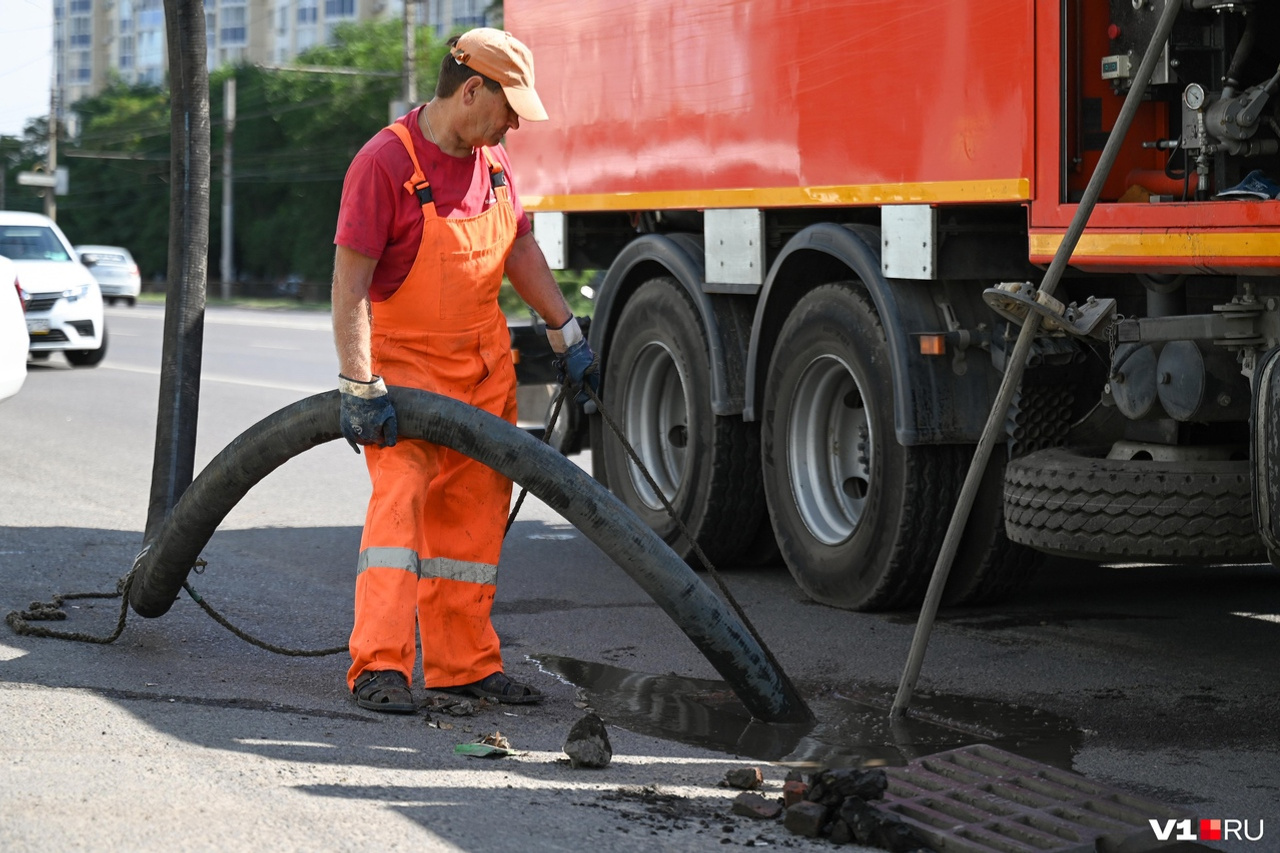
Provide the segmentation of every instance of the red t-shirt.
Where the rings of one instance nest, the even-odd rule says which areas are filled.
[[[366,143],[352,161],[345,177],[334,243],[379,260],[374,272],[369,298],[376,302],[388,299],[405,279],[416,257],[422,234],[422,209],[415,196],[402,186],[413,174],[413,164],[402,142],[392,131],[383,129]],[[495,203],[487,161],[481,149],[462,159],[447,155],[422,135],[418,121],[420,106],[396,121],[408,127],[417,158],[431,187],[439,217],[471,217],[479,214]],[[509,160],[502,145],[489,149],[505,172],[517,222],[517,238],[532,230],[516,193]]]

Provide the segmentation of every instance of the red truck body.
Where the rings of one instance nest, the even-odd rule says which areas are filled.
[[[1077,82],[1074,65],[1062,65],[1063,19],[1057,2],[832,0],[615,3],[541,0],[508,7],[508,25],[536,50],[538,87],[553,112],[547,125],[529,125],[510,140],[520,165],[523,199],[530,210],[577,211],[874,205],[901,203],[957,204],[994,201],[1027,203],[1032,230],[1027,254],[1037,263],[1049,263],[1076,208],[1063,193],[1084,188],[1097,153],[1067,151],[1078,162],[1063,175],[1061,91]],[[1074,255],[1076,265],[1089,268],[1206,271],[1274,270],[1280,256],[1277,214],[1272,207],[1244,201],[1209,205],[1118,203],[1127,188],[1145,183],[1171,189],[1161,170],[1166,154],[1139,144],[1164,137],[1165,106],[1151,103],[1142,110],[1085,236]],[[1083,7],[1079,25],[1098,34],[1079,49],[1077,63],[1095,69],[1106,49],[1107,7],[1097,3]],[[1121,101],[1103,99],[1105,84],[1079,74],[1086,96],[1100,100],[1102,125],[1111,126]]]
[[[941,536],[935,525],[907,521],[924,471],[964,469],[1019,324],[995,290],[1019,279],[1031,290],[1063,241],[1168,2],[1182,9],[1071,258],[1064,303],[1091,295],[1110,301],[1100,326],[1043,335],[1035,364],[1022,383],[987,513],[969,524],[982,544],[953,600],[990,600],[1022,583],[1030,551],[1100,560],[1143,551],[1154,560],[1266,558],[1280,538],[1251,488],[1270,469],[1248,434],[1262,396],[1249,390],[1280,340],[1280,199],[1222,192],[1256,178],[1264,188],[1280,177],[1280,10],[1262,0],[967,0],[693,0],[507,0],[505,25],[532,48],[549,122],[525,125],[509,139],[521,197],[555,266],[604,270],[591,334],[611,392],[643,460],[670,470],[660,487],[708,543],[742,520],[773,530],[773,544],[742,535],[720,553],[728,561],[778,548],[802,587],[820,601],[851,607],[897,606],[917,598],[930,559],[906,540]],[[1101,516],[1028,521],[1029,505],[1074,493],[1063,481],[1084,459],[1101,472],[1155,480],[1202,462],[1245,483],[1223,499],[1235,526],[1168,548],[1133,534],[1066,535],[1073,525],[1104,527]],[[665,528],[660,505],[594,419],[589,430],[598,475],[656,527]],[[718,486],[716,470],[757,466],[756,478]],[[841,323],[884,345],[870,353],[841,338]],[[689,321],[684,340],[646,316],[665,314]],[[884,542],[866,542],[872,525],[895,527]],[[932,487],[945,496],[932,513],[954,505],[955,487]],[[1105,448],[1065,459],[1059,457],[1086,442]],[[838,391],[854,404],[829,406],[822,395]],[[744,450],[720,453],[722,433]],[[817,340],[807,356],[788,353]],[[1120,501],[1147,494],[1139,484]],[[1180,528],[1197,526],[1186,509]]]

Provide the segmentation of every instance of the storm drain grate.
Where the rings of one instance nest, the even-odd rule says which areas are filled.
[[[1187,818],[1186,814],[1160,803],[1094,782],[1080,775],[1043,764],[981,743],[914,760],[904,767],[888,768],[889,786],[880,808],[893,812],[915,828],[940,853],[1092,853],[1097,849],[1146,849],[1141,840],[1156,841],[1149,819]]]

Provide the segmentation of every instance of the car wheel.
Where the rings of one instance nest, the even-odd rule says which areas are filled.
[[[864,290],[854,282],[819,286],[804,297],[787,317],[773,352],[765,390],[761,441],[765,491],[777,541],[790,572],[805,593],[821,603],[857,610],[903,608],[922,599],[954,506],[959,468],[954,448],[945,446],[904,446],[895,439],[892,378],[885,331]]]
[[[132,296],[124,297],[125,304],[129,307],[134,307],[136,304],[136,297]]]
[[[66,350],[65,354],[69,363],[75,367],[95,367],[103,360],[107,351],[107,332],[104,325],[100,346],[95,350]]]

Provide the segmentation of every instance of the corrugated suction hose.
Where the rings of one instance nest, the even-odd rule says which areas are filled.
[[[727,682],[754,717],[769,722],[809,722],[813,715],[787,677],[775,666],[736,616],[661,539],[614,496],[557,451],[501,419],[453,399],[414,389],[395,387],[389,390],[396,409],[400,437],[426,440],[461,452],[519,483],[576,526],[622,568],[670,616]],[[341,437],[337,390],[302,399],[251,426],[214,458],[189,487],[136,560],[129,599],[134,612],[151,619],[169,611],[199,555],[225,516],[253,486],[288,460],[316,446]]]

